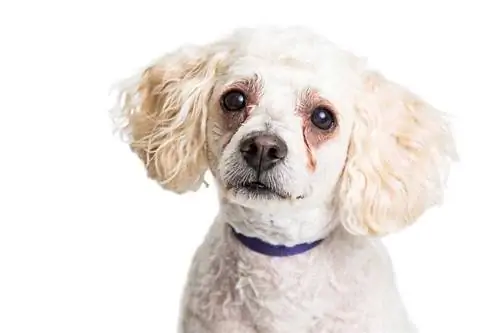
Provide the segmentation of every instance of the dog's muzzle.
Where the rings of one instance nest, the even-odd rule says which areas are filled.
[[[290,198],[290,194],[283,186],[281,174],[278,166],[283,163],[287,156],[288,152],[288,148],[284,140],[274,134],[263,132],[252,132],[243,137],[239,143],[239,156],[234,161],[229,171],[225,173],[225,181],[227,188],[231,189],[236,196],[242,196],[246,198],[259,199],[286,199]]]

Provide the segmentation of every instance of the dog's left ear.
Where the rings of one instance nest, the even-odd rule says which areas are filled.
[[[346,165],[338,187],[339,191],[337,211],[345,228],[354,234],[369,235],[382,235],[396,231],[412,223],[421,216],[424,211],[435,204],[440,203],[451,162],[457,158],[454,141],[447,121],[442,113],[416,95],[399,85],[386,79],[380,73],[365,71],[362,78],[362,87],[355,103],[356,115]]]

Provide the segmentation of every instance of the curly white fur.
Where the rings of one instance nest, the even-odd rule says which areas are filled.
[[[208,45],[183,47],[155,61],[128,87],[122,90],[119,107],[132,148],[144,162],[150,176],[166,189],[179,193],[198,189],[208,169],[214,175],[220,198],[220,212],[194,258],[183,298],[179,331],[185,333],[370,333],[415,332],[395,285],[389,256],[377,236],[396,231],[416,221],[426,209],[440,202],[450,162],[456,157],[453,140],[444,115],[414,94],[366,67],[364,62],[352,54],[339,48],[326,39],[304,28],[271,28],[240,29]],[[237,194],[229,184],[236,177],[250,177],[237,148],[245,136],[256,131],[266,131],[282,137],[288,147],[287,159],[267,175],[269,180],[288,195],[287,199],[263,199]],[[321,245],[303,254],[285,258],[268,257],[251,251],[234,239],[228,225],[248,236],[256,236],[270,243],[289,245],[325,238]],[[236,121],[221,110],[220,99],[225,90],[237,84],[255,95],[246,118]],[[318,100],[332,106],[338,122],[336,130],[328,134],[309,129],[307,104]]]

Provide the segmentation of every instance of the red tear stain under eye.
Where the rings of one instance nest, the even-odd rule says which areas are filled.
[[[305,144],[308,157],[307,165],[308,169],[312,172],[315,171],[316,167],[316,163],[317,163],[313,153],[307,140],[306,129],[304,125],[303,132],[303,136],[304,144]]]

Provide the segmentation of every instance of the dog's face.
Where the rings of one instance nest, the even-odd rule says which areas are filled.
[[[354,114],[352,104],[343,103],[348,92],[342,84],[342,70],[335,79],[321,72],[321,68],[272,59],[255,58],[248,55],[234,61],[224,74],[216,79],[211,99],[207,126],[208,160],[212,172],[219,183],[222,195],[234,202],[256,208],[277,208],[295,204],[302,205],[306,202],[312,204],[331,201],[333,190],[345,163]]]
[[[185,47],[160,59],[143,72],[138,83],[123,91],[120,108],[125,116],[133,148],[146,164],[150,177],[160,182],[165,188],[179,193],[198,188],[207,169],[215,176],[221,196],[234,203],[254,208],[290,209],[318,205],[329,206],[346,228],[355,233],[383,234],[413,222],[425,209],[439,200],[448,165],[455,153],[452,139],[442,115],[429,105],[400,86],[365,68],[363,62],[323,38],[303,29],[243,29],[220,41],[202,47]]]

